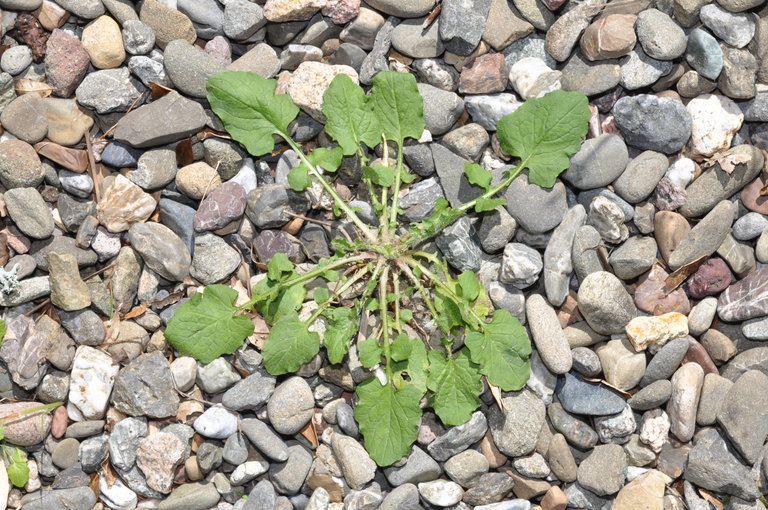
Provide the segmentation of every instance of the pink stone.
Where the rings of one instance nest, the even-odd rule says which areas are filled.
[[[688,279],[687,283],[688,293],[690,297],[698,299],[718,294],[727,288],[734,277],[725,261],[719,258],[710,258]]]
[[[235,182],[229,181],[214,189],[201,203],[194,217],[194,227],[197,232],[209,231],[221,229],[233,221],[238,219],[243,215],[246,205],[246,194],[244,188],[239,184]]]
[[[221,36],[216,36],[205,44],[205,52],[223,65],[227,66],[232,63],[232,54],[231,47],[227,39]]]
[[[558,9],[563,5],[565,4],[567,0],[542,0],[542,2],[549,10],[554,11]]]
[[[687,363],[691,362],[700,365],[703,369],[705,375],[711,373],[719,375],[719,370],[704,347],[696,340],[692,337],[688,336],[689,343],[689,347],[683,359],[683,363]]]
[[[323,15],[329,18],[336,24],[344,24],[357,17],[360,9],[361,0],[328,0],[325,6],[321,11]]]
[[[86,74],[90,63],[90,57],[78,39],[63,30],[55,29],[48,40],[45,59],[46,78],[48,83],[54,87],[53,95],[67,98],[71,96]]]
[[[186,451],[185,446],[177,436],[166,432],[157,432],[141,440],[137,452],[137,465],[144,474],[149,487],[167,495],[172,489],[175,470],[183,462]]]
[[[671,312],[677,312],[687,315],[690,311],[690,302],[684,291],[679,288],[670,293],[666,296],[664,290],[665,281],[668,275],[659,265],[654,265],[650,272],[646,276],[641,277],[640,282],[636,289],[634,298],[636,306],[641,310],[654,315],[659,315]]]
[[[64,436],[67,427],[68,421],[68,415],[66,407],[60,406],[54,411],[51,426],[51,433],[54,438],[59,439]]]
[[[742,191],[740,197],[745,207],[750,210],[762,214],[768,214],[768,196],[761,196],[760,191],[766,184],[764,177],[760,176],[745,187]]]
[[[506,87],[508,81],[509,67],[502,53],[496,53],[479,56],[473,61],[471,66],[464,68],[461,72],[459,83],[459,92],[465,94],[488,94],[503,91]]]

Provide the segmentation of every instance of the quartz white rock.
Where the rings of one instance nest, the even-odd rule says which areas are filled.
[[[193,425],[195,430],[200,434],[205,437],[216,439],[226,439],[237,431],[237,415],[219,406],[214,406],[207,410],[195,420]]]
[[[665,174],[665,177],[669,178],[677,187],[685,188],[693,180],[696,170],[696,163],[689,158],[682,157],[670,165]]]
[[[744,120],[744,116],[739,107],[730,99],[722,95],[704,94],[691,100],[686,107],[692,119],[691,136],[688,145],[690,152],[695,155],[710,156],[719,151],[729,148],[734,134],[739,131]]]
[[[543,60],[533,57],[527,57],[519,60],[511,67],[509,74],[509,79],[514,88],[523,99],[533,98],[542,96],[548,92],[561,89],[561,72],[554,70],[547,66]]]
[[[81,345],[77,349],[73,362],[70,380],[69,400],[67,408],[69,418],[74,421],[95,420],[102,419],[106,410],[116,375],[119,370],[119,365],[114,363],[110,355],[93,347]]]
[[[418,490],[422,497],[429,503],[436,506],[445,507],[456,505],[462,499],[464,492],[460,485],[454,482],[443,480],[435,480],[435,481],[420,483],[418,485]]]
[[[265,461],[247,461],[237,467],[230,476],[231,483],[235,486],[240,486],[250,481],[267,472],[269,468],[269,463]]]
[[[102,476],[99,479],[99,498],[106,506],[113,510],[132,510],[136,508],[138,501],[136,493],[126,486],[119,478],[115,479],[110,487],[106,477]]]

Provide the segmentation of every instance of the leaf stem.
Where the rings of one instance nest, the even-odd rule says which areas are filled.
[[[382,344],[384,356],[386,361],[386,365],[385,369],[388,381],[392,382],[391,353],[389,327],[389,318],[387,310],[387,286],[390,269],[389,266],[385,266],[379,284],[379,297],[381,318],[382,322],[383,338]]]
[[[413,273],[409,266],[401,260],[398,259],[396,263],[401,270],[414,285],[422,297],[422,298],[433,317],[435,319],[438,315],[434,302],[426,289],[416,276]]]
[[[479,199],[489,199],[509,185],[521,172],[527,165],[528,160],[526,159],[515,167],[508,170],[507,173],[507,177],[498,185],[487,190],[484,194],[460,206],[458,209],[463,212],[468,210],[474,207]]]
[[[308,281],[320,276],[324,272],[357,262],[374,258],[372,254],[361,254],[356,256],[344,257],[328,264],[314,269],[306,273],[297,276],[280,284],[265,294],[253,295],[249,301],[237,307],[237,311],[252,309],[254,305],[277,290]]]
[[[434,285],[442,290],[452,299],[458,304],[464,300],[460,297],[435,274],[413,258],[406,258],[406,260],[413,266],[417,268],[421,271],[431,280]],[[471,306],[466,307],[466,309],[469,313],[477,322],[481,331],[484,330],[485,319],[478,314]]]
[[[399,279],[396,274],[393,274],[393,293],[395,297],[394,303],[395,309],[395,328],[399,334],[402,332],[402,328],[400,320],[400,300]]]
[[[381,186],[381,203],[380,226],[383,232],[383,238],[388,241],[389,239],[389,228],[388,217],[389,213],[388,206],[388,186]],[[388,146],[386,138],[382,134],[383,146],[383,155],[382,160],[385,167],[389,168],[389,161]]]
[[[283,133],[278,133],[293,149],[304,164],[310,169],[310,173],[314,176],[321,185],[332,197],[337,206],[344,211],[345,215],[353,222],[368,240],[370,242],[374,243],[378,240],[373,233],[357,215],[336,192],[335,190],[325,178],[315,165],[312,164],[304,154],[300,146],[293,141],[290,137]]]
[[[395,170],[395,176],[394,189],[392,197],[392,201],[389,220],[390,228],[394,233],[397,225],[398,203],[401,184],[401,175],[403,160],[403,152],[402,143],[399,143],[397,147],[397,162]]]

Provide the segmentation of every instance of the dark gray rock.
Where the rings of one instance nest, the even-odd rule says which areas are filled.
[[[570,167],[562,174],[562,178],[580,190],[585,190],[597,188],[608,185],[619,177],[626,168],[628,161],[628,153],[625,143],[619,136],[612,134],[604,134],[585,141],[578,152],[571,157]]]
[[[450,265],[460,272],[467,271],[475,271],[479,270],[482,256],[482,251],[476,239],[476,235],[473,227],[468,217],[464,216],[457,221],[443,230],[435,239],[435,243],[443,254]]]
[[[433,458],[439,461],[444,461],[456,454],[465,450],[484,436],[487,430],[488,426],[485,415],[478,410],[467,423],[452,428],[429,444],[427,450]]]
[[[485,29],[486,21],[492,0],[475,0],[468,2],[461,0],[446,0],[442,5],[440,17],[439,34],[446,46],[446,50],[459,55],[469,55],[478,45]]]
[[[165,418],[171,416],[175,416],[180,402],[178,394],[170,389],[174,387],[169,363],[159,350],[154,352],[142,355],[135,359],[120,371],[115,379],[111,400],[113,405],[119,410],[131,416],[147,416],[155,418]]]
[[[576,375],[567,373],[558,378],[555,394],[565,410],[571,413],[594,416],[602,416],[616,414],[624,410],[625,402],[620,395],[602,384],[589,382]]]
[[[669,98],[664,98],[646,94],[641,94],[634,96],[626,96],[619,99],[613,107],[613,112],[616,124],[621,131],[627,144],[636,148],[650,150],[669,154],[679,151],[687,141],[691,134],[691,117],[682,102]]]
[[[749,500],[754,500],[760,496],[756,480],[749,468],[740,463],[729,450],[727,445],[716,429],[707,429],[700,434],[694,447],[689,453],[684,475],[686,480],[708,490],[719,492]]]

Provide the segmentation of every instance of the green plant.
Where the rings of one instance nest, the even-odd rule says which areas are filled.
[[[43,405],[17,412],[0,418],[0,451],[0,459],[5,465],[9,481],[16,487],[24,487],[27,483],[29,479],[29,468],[27,464],[27,455],[25,451],[13,445],[10,445],[5,442],[4,429],[5,425],[24,416],[43,411],[50,412],[62,405],[61,401],[49,404]]]
[[[386,71],[375,76],[369,96],[346,75],[336,76],[324,95],[325,132],[339,144],[333,148],[320,147],[307,154],[289,135],[289,125],[300,112],[287,95],[275,94],[276,82],[245,72],[223,72],[208,79],[208,100],[233,139],[243,144],[254,157],[273,152],[276,138],[285,141],[297,154],[301,163],[288,174],[290,187],[299,192],[317,182],[333,199],[336,214],[355,224],[359,239],[334,239],[335,254],[303,274],[282,253],[269,260],[266,276],[253,288],[250,301],[235,307],[236,291],[222,285],[211,285],[177,309],[166,330],[166,337],[178,351],[206,363],[225,353],[233,353],[254,329],[249,313],[254,309],[272,326],[262,352],[266,369],[275,376],[296,371],[316,355],[323,344],[331,364],[341,363],[354,342],[361,365],[376,370],[377,376],[358,384],[355,414],[369,454],[380,465],[390,465],[406,455],[417,436],[423,396],[446,425],[464,424],[481,404],[482,378],[505,391],[520,390],[529,378],[531,345],[523,325],[506,310],[494,310],[475,273],[467,272],[454,276],[442,258],[422,248],[423,243],[470,211],[484,212],[506,203],[496,195],[525,169],[531,183],[551,187],[579,147],[590,117],[586,96],[559,90],[529,101],[499,122],[497,131],[503,150],[521,160],[494,186],[491,173],[475,163],[464,166],[468,181],[477,188],[477,198],[454,209],[442,198],[429,218],[405,227],[398,223],[400,189],[415,179],[402,163],[405,140],[420,138],[425,128],[422,99],[412,75]],[[378,228],[365,223],[336,192],[330,181],[346,157],[358,157],[363,169],[361,182],[378,216]],[[415,330],[431,319],[439,333],[439,345],[433,345]],[[356,341],[361,315],[377,317],[368,339]],[[308,296],[317,306],[304,321],[298,315]],[[368,150],[381,144],[383,157],[371,162]],[[326,325],[322,338],[313,325],[321,317]],[[307,285],[315,279],[323,283],[307,291]]]

